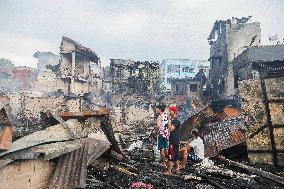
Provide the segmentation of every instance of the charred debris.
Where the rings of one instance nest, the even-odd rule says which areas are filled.
[[[216,21],[208,38],[210,49],[210,57],[208,61],[183,59],[166,59],[161,62],[155,61],[137,61],[111,58],[109,66],[101,67],[100,57],[92,50],[67,37],[62,38],[59,55],[48,52],[35,52],[34,57],[38,59],[37,69],[25,67],[15,67],[10,60],[0,59],[0,82],[1,86],[0,107],[0,177],[1,188],[143,188],[283,188],[284,184],[283,164],[284,160],[284,110],[283,106],[284,90],[284,45],[261,45],[259,22],[249,22],[250,17]],[[198,128],[205,144],[205,160],[199,164],[188,165],[184,171],[171,176],[163,174],[166,169],[158,164],[158,153],[155,144],[156,137],[154,132],[155,122],[155,105],[160,102],[177,106],[181,123],[181,140],[189,140],[191,129]]]

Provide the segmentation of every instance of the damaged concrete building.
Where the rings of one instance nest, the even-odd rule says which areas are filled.
[[[209,74],[209,62],[204,60],[200,60],[180,59],[164,59],[160,65],[161,75],[163,81],[162,83],[164,87],[164,90],[170,92],[171,90],[171,84],[173,79],[192,78],[196,77],[195,76],[199,71],[201,69],[203,70],[207,78],[208,78]]]
[[[233,67],[232,60],[240,54],[248,47],[253,46],[257,46],[261,44],[261,30],[259,22],[248,22],[251,17],[243,17],[242,19],[234,18],[226,20],[217,20],[214,24],[208,39],[210,47],[210,76],[209,78],[210,82],[211,94],[213,99],[223,99],[234,98],[234,87],[232,84],[234,80]]]
[[[203,93],[204,87],[206,83],[207,79],[203,69],[200,69],[198,73],[196,74],[194,78],[184,78],[180,79],[176,78],[177,79],[172,79],[171,88],[171,94],[174,95],[184,95],[190,97],[195,97],[199,99],[200,99],[203,97]]]
[[[63,36],[62,41],[60,48],[60,53],[59,74],[60,78],[64,80],[64,81],[68,87],[68,96],[73,94],[81,96],[92,91],[92,79],[91,75],[90,62],[99,63],[99,59],[98,55],[89,48],[85,47],[73,40]]]
[[[114,94],[126,94],[147,95],[154,94],[160,90],[159,86],[160,77],[159,66],[159,62],[153,62],[145,61],[143,62],[130,60],[116,59],[111,59],[110,68],[112,75],[111,79],[112,81],[112,88]]]

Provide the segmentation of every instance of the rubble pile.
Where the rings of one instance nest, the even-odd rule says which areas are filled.
[[[17,180],[23,177],[27,178],[28,185],[34,188],[85,188],[87,173],[87,167],[96,161],[103,154],[114,153],[122,155],[112,131],[109,116],[110,111],[107,109],[101,109],[96,111],[80,112],[75,112],[47,110],[41,113],[44,119],[40,122],[48,121],[46,124],[46,129],[37,130],[22,137],[15,139],[12,143],[12,132],[10,132],[12,125],[6,112],[9,108],[9,98],[0,98],[2,103],[0,121],[1,140],[0,167],[2,175],[1,188],[10,188],[17,184]],[[32,170],[25,170],[29,164],[33,164]],[[8,170],[15,172],[15,175],[11,176]],[[19,169],[14,169],[15,165],[19,165]],[[16,182],[12,182],[8,179],[14,179]],[[34,178],[39,182],[33,183]],[[37,170],[36,167],[42,167]],[[44,166],[40,166],[42,163]]]
[[[179,174],[174,174],[170,176],[165,174],[166,168],[159,164],[155,152],[154,140],[149,142],[148,138],[142,138],[142,140],[134,140],[128,147],[124,149],[125,154],[128,154],[128,160],[124,162],[113,161],[106,156],[100,165],[88,167],[88,179],[87,188],[137,188],[152,188],[226,188],[267,188],[272,188],[279,189],[283,187],[283,185],[265,177],[259,174],[254,173],[240,167],[232,166],[228,160],[221,158],[205,159],[202,163],[192,166],[191,164],[186,167],[186,170],[181,170]],[[154,152],[146,154],[147,146],[151,145]]]

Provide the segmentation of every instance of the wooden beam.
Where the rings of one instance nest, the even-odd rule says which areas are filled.
[[[246,170],[250,172],[261,176],[277,182],[284,185],[284,178],[273,174],[259,169],[257,169],[253,167],[236,162],[231,160],[220,158],[221,160],[226,162],[230,164],[239,168],[245,169]]]

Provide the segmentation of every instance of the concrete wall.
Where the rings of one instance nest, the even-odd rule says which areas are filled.
[[[234,72],[233,65],[231,61],[244,51],[248,46],[255,46],[260,45],[261,41],[261,31],[259,22],[252,23],[240,23],[234,24],[226,23],[216,41],[211,44],[210,51],[211,64],[210,67],[210,80],[212,92],[214,98],[220,98],[233,96],[235,95],[234,82]],[[220,60],[219,66],[217,60],[216,59]]]
[[[228,59],[228,64],[226,77],[225,82],[226,80],[226,91],[225,96],[231,96],[235,95],[234,82],[234,77],[233,64],[230,62],[239,55],[249,46],[257,46],[261,44],[261,34],[260,23],[258,22],[253,22],[255,23],[237,24],[233,24],[230,28],[228,24],[227,26],[226,41],[227,45]]]
[[[50,70],[46,70],[44,71],[40,71],[37,75],[37,76],[36,80],[32,82],[32,90],[35,91],[39,91],[43,93],[51,93],[56,92],[59,90],[66,94],[68,93],[68,83],[67,83],[56,75],[56,73],[55,73]]]
[[[47,189],[48,187],[49,180],[53,173],[54,168],[54,164],[48,161],[45,161],[41,159],[36,159],[38,160],[22,160],[13,162],[2,168],[0,168],[0,185],[1,189]]]
[[[191,81],[187,83],[187,88],[186,86],[187,92],[187,96],[192,97],[202,98],[203,94],[203,89],[202,85],[200,81]],[[197,90],[195,92],[191,90],[191,85],[195,85],[197,86]]]
[[[41,119],[41,112],[48,109],[55,110],[62,110],[74,112],[79,112],[81,107],[81,102],[79,98],[67,99],[67,100],[62,96],[42,96],[42,94],[20,93],[7,94],[10,99],[10,108],[8,112],[8,115],[12,123],[13,127],[14,135],[15,137],[25,135],[38,130],[44,129],[45,125],[42,124]]]

